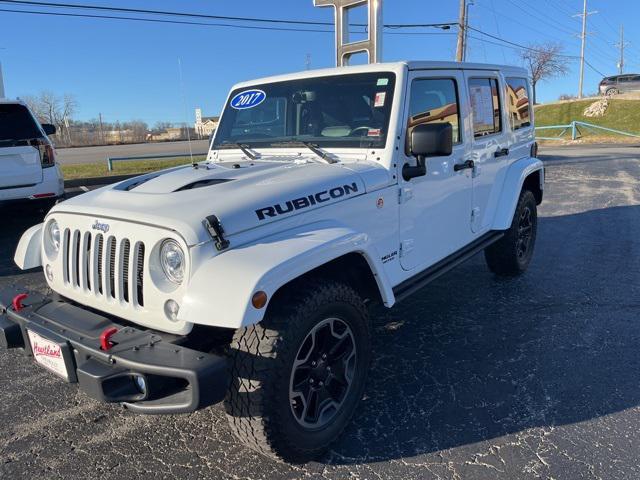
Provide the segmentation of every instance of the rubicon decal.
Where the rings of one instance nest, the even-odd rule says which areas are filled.
[[[275,217],[281,215],[290,213],[294,211],[310,207],[319,204],[350,195],[359,191],[357,184],[355,182],[349,185],[345,185],[326,190],[310,195],[284,202],[284,204],[279,203],[274,205],[258,209],[255,212],[259,220],[263,220],[268,217]]]

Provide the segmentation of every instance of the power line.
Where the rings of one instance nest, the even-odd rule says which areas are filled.
[[[1,12],[50,16],[74,17],[117,20],[134,21],[156,23],[186,25],[190,25],[220,27],[280,31],[306,32],[327,33],[333,33],[332,30],[311,29],[280,27],[273,27],[249,25],[224,24],[220,23],[194,22],[174,20],[169,20],[108,15],[100,15],[73,13],[53,12],[30,10],[24,10],[4,9],[0,8]]]
[[[198,13],[142,9],[118,7],[109,7],[97,5],[60,3],[23,0],[0,0],[0,3],[6,3],[33,6],[70,9],[102,11],[135,14],[157,15],[194,18],[213,20],[238,21],[280,24],[285,24],[315,26],[326,26],[333,27],[335,23],[331,22],[266,18],[211,15]],[[444,22],[442,23],[400,24],[385,24],[384,27],[392,29],[399,28],[425,28],[429,27],[447,29],[458,24],[455,22]],[[349,26],[364,27],[368,24],[353,23]]]

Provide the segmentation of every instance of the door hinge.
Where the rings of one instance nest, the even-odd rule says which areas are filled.
[[[405,203],[413,197],[413,192],[412,188],[408,187],[401,187],[398,192],[398,203],[400,204]]]
[[[471,221],[472,223],[478,220],[480,213],[480,208],[478,207],[476,207],[472,209],[471,214]]]
[[[408,239],[403,241],[402,241],[400,245],[400,257],[403,257],[409,254],[414,248],[414,240],[412,239]]]

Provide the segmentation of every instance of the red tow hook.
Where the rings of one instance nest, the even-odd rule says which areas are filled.
[[[115,344],[109,340],[114,334],[118,332],[118,329],[115,327],[111,327],[106,329],[101,333],[100,338],[100,342],[101,350],[106,351],[110,350]]]
[[[24,293],[20,293],[15,296],[12,301],[13,310],[17,312],[18,311],[23,310],[24,306],[21,301],[25,300],[28,296],[28,294]]]

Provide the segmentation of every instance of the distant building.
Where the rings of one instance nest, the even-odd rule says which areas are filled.
[[[185,127],[172,127],[168,128],[161,132],[157,132],[148,136],[148,141],[170,141],[185,140],[188,138],[194,139],[195,132],[190,128],[188,133]]]
[[[200,138],[208,138],[217,128],[219,121],[219,117],[215,116],[207,117],[202,117],[202,110],[199,108],[195,108],[195,122],[194,126],[196,135]]]

